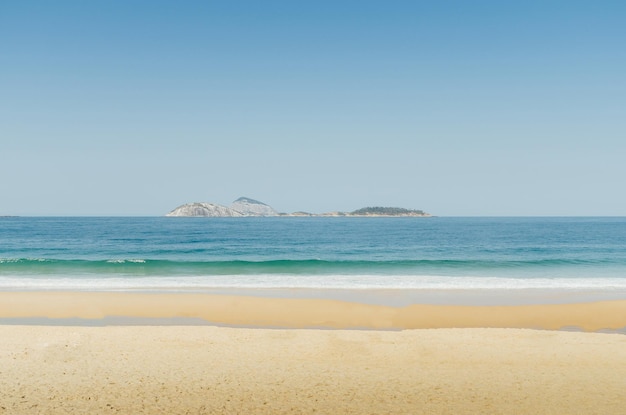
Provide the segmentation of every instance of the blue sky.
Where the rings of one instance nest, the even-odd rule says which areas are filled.
[[[203,201],[227,204],[241,195],[261,200],[281,211],[348,211],[373,204],[421,209],[439,215],[626,215],[626,47],[626,2],[618,1],[391,1],[185,1],[24,1],[0,1],[0,215],[160,215],[185,202]]]

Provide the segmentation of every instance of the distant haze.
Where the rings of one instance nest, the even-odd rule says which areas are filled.
[[[407,1],[385,2],[352,1],[114,2],[3,2],[0,8],[0,163],[0,215],[163,215],[185,202],[230,203],[242,194],[264,201],[280,212],[350,211],[366,206],[397,206],[441,215],[626,215],[626,113],[626,2],[585,2]]]

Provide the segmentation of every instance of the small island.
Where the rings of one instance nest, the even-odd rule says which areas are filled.
[[[366,207],[354,211],[349,214],[355,216],[421,216],[419,217],[427,216],[431,216],[420,210],[412,210],[403,208],[393,207]]]
[[[213,203],[201,202],[188,203],[180,206],[165,215],[169,217],[286,217],[431,217],[432,215],[420,210],[415,210],[396,207],[366,207],[350,212],[330,212],[317,214],[300,211],[291,213],[280,213],[265,203],[245,197],[240,197],[229,206],[225,206]]]

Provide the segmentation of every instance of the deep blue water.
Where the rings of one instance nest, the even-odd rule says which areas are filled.
[[[237,218],[58,218],[0,218],[0,289],[198,289],[220,287],[386,288],[563,288],[574,289],[603,288],[626,288],[626,218]]]

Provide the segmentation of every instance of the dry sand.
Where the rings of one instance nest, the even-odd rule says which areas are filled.
[[[438,329],[398,331],[318,330],[283,330],[212,327],[90,327],[0,326],[0,414],[284,414],[623,414],[626,407],[626,336],[617,334],[545,331],[521,329]]]
[[[0,414],[285,414],[625,414],[626,402],[626,335],[505,328],[454,328],[399,330],[336,330],[237,328],[204,326],[125,326],[93,327],[0,325]],[[311,326],[388,328],[401,327],[558,327],[575,325],[588,329],[625,327],[625,301],[539,306],[483,307],[413,306],[398,308],[318,300],[274,299],[197,295],[82,293],[0,293],[0,318],[66,317],[99,318],[111,315],[146,317],[199,317],[216,323],[297,327]]]

